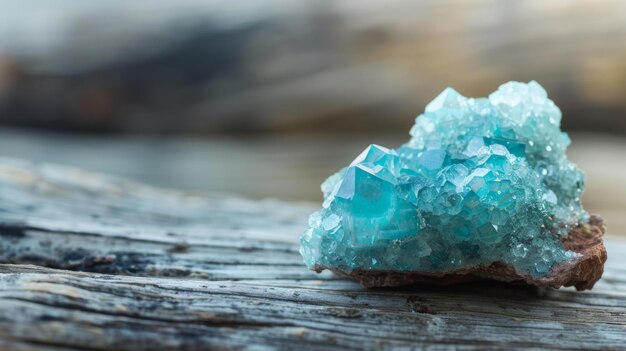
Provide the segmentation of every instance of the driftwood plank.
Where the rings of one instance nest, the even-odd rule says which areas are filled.
[[[609,259],[604,277],[592,291],[536,289],[494,283],[470,284],[448,288],[426,287],[367,290],[357,284],[325,273],[315,274],[304,268],[297,250],[297,239],[312,208],[308,205],[270,201],[251,201],[226,197],[202,196],[152,188],[115,178],[54,166],[39,166],[8,159],[0,159],[0,350],[84,350],[313,349],[508,349],[516,348],[585,349],[625,349],[626,341],[626,241],[615,237],[608,240]]]

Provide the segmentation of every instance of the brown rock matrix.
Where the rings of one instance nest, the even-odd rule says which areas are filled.
[[[566,249],[581,254],[569,261],[554,266],[547,276],[539,278],[517,272],[512,266],[496,262],[489,265],[481,265],[443,272],[409,272],[358,269],[350,272],[333,271],[338,274],[349,276],[358,281],[364,286],[369,288],[380,287],[391,287],[420,284],[449,285],[484,280],[491,280],[507,282],[515,284],[526,284],[538,287],[546,287],[555,288],[573,286],[578,290],[584,290],[591,289],[602,276],[607,258],[607,253],[604,245],[603,236],[606,230],[606,226],[602,218],[596,215],[591,215],[589,223],[575,227],[562,240]]]

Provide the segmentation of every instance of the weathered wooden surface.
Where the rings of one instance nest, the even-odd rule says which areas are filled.
[[[607,243],[609,254],[605,275],[592,291],[542,290],[491,283],[463,285],[451,288],[420,287],[389,290],[365,290],[356,283],[324,273],[318,275],[303,268],[296,242],[311,208],[302,204],[197,196],[155,189],[117,179],[51,166],[36,166],[1,158],[0,167],[0,350],[51,350],[304,349],[486,349],[539,348],[562,349],[626,349],[626,241],[610,237]]]

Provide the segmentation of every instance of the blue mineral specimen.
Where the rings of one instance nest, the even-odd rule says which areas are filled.
[[[521,274],[537,277],[546,276],[554,265],[575,258],[576,253],[565,250],[560,240],[574,226],[588,221],[588,215],[581,206],[580,198],[584,185],[584,176],[566,157],[565,151],[571,140],[560,129],[561,112],[538,83],[507,82],[487,98],[466,98],[450,87],[428,104],[411,129],[412,140],[397,149],[391,149],[371,144],[348,166],[326,180],[321,186],[325,199],[323,208],[310,216],[309,227],[301,238],[301,253],[307,266],[315,270],[329,269],[348,273],[356,269],[425,272],[445,272],[497,262],[510,265]]]

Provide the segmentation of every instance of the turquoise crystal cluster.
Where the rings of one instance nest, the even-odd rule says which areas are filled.
[[[547,275],[554,265],[575,258],[576,253],[565,250],[560,240],[573,227],[588,220],[588,215],[581,206],[580,197],[584,187],[584,176],[567,158],[565,152],[571,140],[560,130],[561,112],[538,83],[508,82],[486,98],[466,98],[449,87],[425,107],[424,113],[418,117],[411,131],[412,140],[395,150],[371,144],[350,165],[327,179],[321,186],[324,196],[323,208],[310,216],[309,227],[301,237],[301,253],[307,266],[314,270],[329,269],[348,273],[356,269],[425,272],[445,272],[499,262],[513,267],[521,274],[539,277]]]

